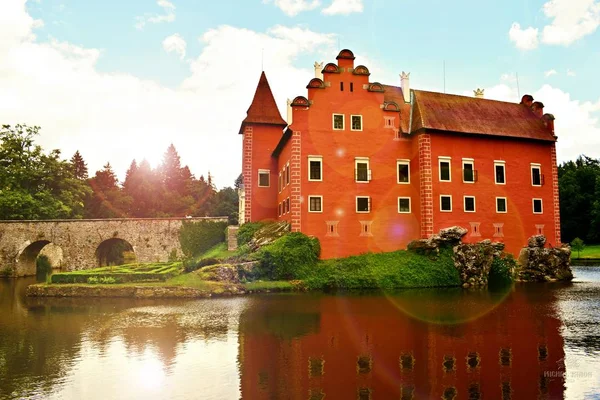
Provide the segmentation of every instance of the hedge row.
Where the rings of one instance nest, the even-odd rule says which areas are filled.
[[[204,220],[206,221],[189,222],[184,221],[179,232],[179,239],[183,253],[187,257],[193,257],[203,253],[217,244],[225,241],[225,230],[228,225],[227,221],[220,222]]]
[[[115,283],[147,282],[165,281],[177,275],[179,271],[175,269],[168,273],[147,273],[125,274],[114,273],[112,274],[108,273],[104,274],[90,273],[86,274],[82,273],[73,274],[69,273],[59,273],[51,276],[51,283],[56,284],[79,283],[88,283],[88,278],[94,278],[98,280],[110,278],[114,279]]]

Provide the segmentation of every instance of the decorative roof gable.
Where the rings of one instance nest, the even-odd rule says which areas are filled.
[[[243,129],[246,124],[261,124],[276,125],[285,127],[287,124],[281,115],[277,106],[269,84],[264,71],[263,71],[259,80],[253,100],[247,112],[247,116],[243,121],[240,130],[240,134],[243,133]]]

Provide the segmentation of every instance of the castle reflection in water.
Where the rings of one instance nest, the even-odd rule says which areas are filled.
[[[431,291],[408,291],[391,296],[305,296],[303,302],[291,301],[291,296],[256,298],[240,317],[239,358],[242,398],[247,399],[471,399],[490,398],[499,399],[547,399],[563,398],[565,373],[563,342],[560,332],[561,322],[556,316],[555,299],[544,290],[519,288],[508,293],[506,297],[485,292],[468,294],[459,289],[441,290],[432,298]]]

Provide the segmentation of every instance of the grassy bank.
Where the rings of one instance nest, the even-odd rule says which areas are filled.
[[[583,249],[578,256],[578,251],[572,250],[572,259],[579,259],[577,258],[586,259],[600,259],[600,245],[586,245],[584,249]]]

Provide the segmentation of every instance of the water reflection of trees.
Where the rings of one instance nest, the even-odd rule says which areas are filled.
[[[69,299],[27,298],[23,296],[28,280],[0,281],[0,398],[20,398],[33,395],[48,396],[65,378],[80,359],[83,346],[91,348],[101,356],[109,351],[113,343],[122,342],[129,356],[141,356],[148,348],[156,353],[167,370],[174,362],[182,343],[194,340],[210,341],[226,339],[230,324],[236,324],[238,313],[235,299],[182,302],[162,302],[109,299]]]

